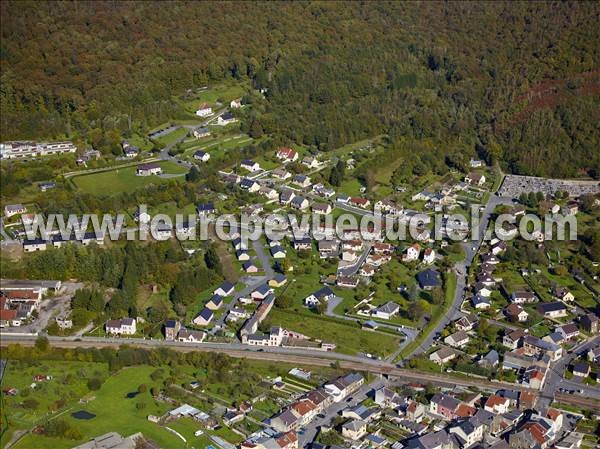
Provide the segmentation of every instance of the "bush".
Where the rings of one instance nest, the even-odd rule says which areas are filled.
[[[36,409],[39,405],[39,402],[36,400],[32,398],[27,398],[29,399],[24,400],[22,404],[23,407],[27,409],[32,410]]]
[[[102,384],[102,380],[99,378],[96,377],[89,379],[87,383],[88,388],[93,391],[95,390],[99,390]]]

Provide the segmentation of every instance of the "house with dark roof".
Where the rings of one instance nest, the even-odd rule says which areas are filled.
[[[599,321],[598,316],[593,313],[589,313],[580,317],[579,322],[581,326],[585,331],[589,333],[594,334],[598,333],[599,327]]]
[[[159,164],[155,163],[149,163],[145,164],[142,164],[138,166],[137,165],[136,174],[138,176],[145,176],[158,175],[162,173],[162,169]]]
[[[214,314],[212,310],[211,310],[207,307],[205,307],[192,321],[194,325],[204,326],[209,324],[212,320],[214,316]]]
[[[206,307],[211,310],[216,310],[220,309],[223,304],[223,299],[221,296],[214,294],[209,300],[206,304]]]
[[[421,289],[427,290],[431,290],[441,285],[439,274],[436,270],[430,268],[419,272],[416,276],[417,281]]]
[[[170,341],[174,341],[176,338],[179,331],[181,327],[181,323],[177,320],[173,320],[171,319],[166,321],[165,326],[165,340]]]
[[[213,203],[211,202],[207,202],[209,203],[199,203],[197,206],[197,211],[200,216],[211,214],[216,212],[216,210]]]
[[[456,412],[460,404],[460,401],[453,397],[443,393],[437,393],[431,398],[430,403],[430,413],[442,416],[447,419],[452,419],[456,418]]]
[[[307,297],[305,298],[304,302],[306,306],[311,307],[316,307],[321,301],[326,302],[335,297],[335,293],[328,287],[324,286]]]
[[[554,318],[563,317],[567,315],[567,309],[565,305],[561,302],[553,302],[549,303],[542,303],[537,306],[537,311],[541,314],[546,318]]]
[[[226,279],[213,293],[213,294],[218,295],[224,297],[226,297],[230,295],[234,292],[235,285]]]

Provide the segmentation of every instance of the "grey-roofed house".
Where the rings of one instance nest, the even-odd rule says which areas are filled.
[[[387,320],[391,319],[394,316],[398,314],[399,310],[399,305],[392,301],[388,301],[388,302],[376,308],[372,314],[375,317]]]

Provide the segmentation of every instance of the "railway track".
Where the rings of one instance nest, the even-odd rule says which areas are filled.
[[[187,344],[175,344],[163,345],[156,341],[151,344],[147,341],[142,342],[128,341],[86,341],[85,339],[75,340],[51,338],[51,346],[66,348],[99,348],[108,347],[116,349],[124,345],[134,347],[151,349],[164,346],[176,351],[185,352],[220,352],[236,358],[246,358],[277,362],[282,362],[310,366],[329,366],[335,362],[343,369],[359,371],[385,375],[407,383],[412,382],[422,384],[427,383],[447,387],[459,386],[464,387],[474,387],[493,391],[503,388],[529,392],[540,398],[540,391],[506,382],[500,381],[491,381],[484,379],[466,376],[462,377],[454,376],[444,373],[434,373],[398,368],[393,365],[370,360],[360,361],[345,360],[341,354],[322,352],[308,355],[272,352],[233,348],[223,345],[218,347],[201,344],[192,346]],[[600,408],[600,400],[561,393],[557,393],[550,399],[563,403],[579,407],[589,408],[594,410]],[[18,343],[25,346],[33,346],[36,338],[22,338],[18,340],[10,338],[0,338],[0,347],[5,347],[9,344]]]

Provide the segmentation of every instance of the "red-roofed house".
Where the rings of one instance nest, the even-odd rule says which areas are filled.
[[[298,158],[298,153],[290,148],[286,147],[283,147],[278,149],[276,156],[279,159],[285,162],[292,162],[297,160]]]

